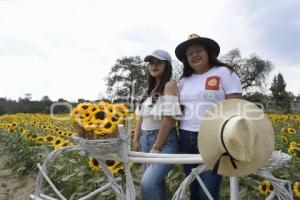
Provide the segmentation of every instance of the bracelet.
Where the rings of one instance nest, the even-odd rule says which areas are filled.
[[[161,149],[155,144],[154,144],[152,148],[153,149],[159,153]]]

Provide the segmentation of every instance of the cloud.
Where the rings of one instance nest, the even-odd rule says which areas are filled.
[[[240,1],[232,0],[219,1],[215,0],[208,1],[190,0],[185,1],[173,0],[129,0],[125,1],[113,0],[48,0],[43,1],[37,0],[15,0],[11,1],[0,1],[0,60],[1,74],[7,74],[0,79],[0,96],[6,96],[10,98],[16,98],[26,93],[32,93],[34,99],[39,99],[46,94],[53,100],[61,97],[70,100],[81,98],[96,99],[99,92],[105,93],[106,86],[103,80],[108,74],[117,59],[126,56],[145,56],[156,49],[166,49],[175,60],[174,50],[177,45],[185,40],[189,34],[194,33],[215,39],[221,45],[221,55],[234,48],[240,48],[244,57],[252,53],[257,53],[261,58],[271,60],[275,65],[277,71],[284,71],[284,66],[294,70],[299,64],[300,55],[297,49],[299,45],[299,26],[298,2],[289,0],[276,1],[274,0],[263,2],[257,0],[251,1],[244,0]],[[298,85],[292,74],[283,74],[289,85]],[[293,91],[300,91],[294,87]]]
[[[252,29],[257,31],[259,38],[259,42],[258,46],[262,48],[271,56],[280,60],[284,60],[286,64],[291,65],[299,64],[300,60],[300,50],[299,52],[300,41],[299,37],[300,33],[300,15],[299,11],[300,7],[300,1],[288,0],[284,0],[280,1],[276,0],[262,1],[256,0],[252,1],[242,0],[236,7],[241,10],[247,18],[248,24]]]

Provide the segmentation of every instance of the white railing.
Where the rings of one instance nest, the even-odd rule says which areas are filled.
[[[62,149],[55,150],[48,155],[43,165],[38,164],[39,172],[36,182],[35,193],[30,195],[30,199],[35,200],[57,200],[41,193],[41,187],[43,179],[45,179],[60,199],[67,200],[58,190],[47,175],[47,168],[51,167],[51,164],[58,155],[64,152],[76,151],[83,152],[97,159],[108,179],[108,183],[100,188],[85,196],[77,200],[85,200],[89,199],[95,195],[110,188],[114,190],[118,199],[127,200],[136,200],[136,194],[132,176],[130,170],[129,162],[146,163],[191,164],[200,163],[199,167],[192,170],[191,174],[187,176],[175,193],[172,200],[178,200],[182,199],[184,194],[188,189],[191,182],[196,179],[206,193],[209,199],[213,199],[204,184],[199,175],[201,173],[208,170],[207,166],[204,164],[200,154],[155,154],[130,151],[130,139],[129,134],[125,134],[125,130],[123,125],[119,125],[119,138],[116,138],[104,140],[87,140],[75,137],[74,140],[80,145],[61,148]],[[288,200],[293,199],[290,182],[285,180],[277,179],[271,175],[271,171],[275,168],[281,167],[292,158],[288,155],[280,152],[274,152],[268,164],[261,169],[256,174],[268,179],[274,187],[274,191],[265,199],[272,199],[276,196],[280,198]],[[119,183],[120,179],[119,177],[115,179],[108,169],[105,163],[107,159],[112,160],[120,160],[124,165],[126,181],[126,190],[125,193]],[[230,192],[231,200],[239,200],[239,195],[238,179],[235,177],[230,177]],[[288,189],[285,188],[287,184]],[[113,156],[111,153],[113,151]]]

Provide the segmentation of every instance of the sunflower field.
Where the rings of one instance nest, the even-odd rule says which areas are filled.
[[[2,147],[1,154],[6,154],[10,156],[9,162],[6,164],[7,168],[11,168],[16,176],[22,177],[29,174],[33,176],[37,175],[37,163],[42,163],[48,153],[53,150],[68,146],[75,145],[71,137],[76,136],[92,139],[115,137],[117,132],[116,129],[117,125],[123,123],[130,118],[130,129],[133,130],[137,119],[133,113],[129,113],[127,108],[122,104],[111,104],[104,102],[100,102],[96,104],[86,103],[82,103],[76,106],[72,111],[70,115],[57,115],[53,116],[42,114],[26,114],[4,115],[0,116],[0,142]],[[60,155],[55,161],[48,175],[63,195],[69,199],[76,199],[85,195],[106,184],[106,179],[97,160],[82,154],[73,152]],[[286,167],[273,171],[275,177],[288,180],[292,183],[293,194],[295,199],[300,199],[300,115],[290,114],[277,114],[269,113],[268,115],[274,127],[276,143],[275,149],[289,154],[293,157]],[[264,199],[273,189],[270,182],[254,175],[250,175],[239,179],[240,193],[241,199]],[[174,193],[184,178],[183,170],[181,165],[175,165],[168,175],[167,180],[169,197]],[[122,163],[108,160],[106,163],[114,176],[120,176],[124,181],[124,176]],[[140,199],[138,181],[142,175],[142,165],[133,162],[131,171],[136,181],[137,199]],[[222,182],[221,199],[229,199],[229,179],[224,177]],[[97,195],[92,199],[116,199],[112,190],[107,190]],[[46,183],[44,187],[43,193],[53,197],[57,197]]]

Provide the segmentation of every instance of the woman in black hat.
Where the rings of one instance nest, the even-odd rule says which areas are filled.
[[[217,58],[220,52],[220,48],[217,42],[211,39],[192,34],[188,39],[177,46],[175,50],[175,53],[178,59],[183,63],[184,67],[180,82],[179,81],[180,101],[184,109],[183,116],[180,122],[179,133],[180,133],[179,148],[180,153],[195,154],[199,153],[197,142],[199,128],[201,124],[201,120],[209,108],[216,103],[225,99],[236,98],[241,98],[242,89],[240,79],[234,71],[232,67],[221,62]],[[199,175],[200,176],[214,199],[218,200],[222,176],[217,174],[212,174],[210,170]],[[201,199],[208,199],[205,193],[196,180],[190,186],[190,199],[194,200]],[[185,164],[184,168],[186,175],[190,174],[192,168],[199,166],[196,164]]]

